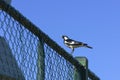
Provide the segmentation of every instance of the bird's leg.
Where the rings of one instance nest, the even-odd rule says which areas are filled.
[[[74,50],[74,48],[72,48],[72,50],[71,54],[73,54]]]

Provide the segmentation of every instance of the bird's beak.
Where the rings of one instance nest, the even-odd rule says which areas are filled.
[[[62,35],[63,40],[64,38],[64,36]]]

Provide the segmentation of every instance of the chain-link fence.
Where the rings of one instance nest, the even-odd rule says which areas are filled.
[[[76,69],[78,72],[81,79],[77,79],[80,80],[85,80],[84,78],[84,74],[81,73],[84,72],[84,67],[79,64],[79,62],[70,55],[63,49],[52,40],[45,34],[33,24],[28,20],[12,7],[4,2],[5,1],[0,0],[0,44],[0,80],[73,80],[74,78],[74,70]]]
[[[27,29],[21,24],[11,16],[3,10],[0,10],[0,44],[2,48],[4,45],[4,48],[2,52],[0,53],[1,55],[0,62],[1,60],[1,69],[2,73],[0,73],[13,78],[21,80],[73,80],[73,65],[64,58],[58,54],[58,53],[45,43],[43,41],[41,37],[41,39],[37,36]],[[9,49],[9,52],[7,52],[8,50],[4,49],[8,47]],[[8,45],[5,47],[4,44]],[[1,53],[3,52],[4,50],[4,53]],[[4,66],[3,64],[4,62]],[[3,56],[4,55],[6,56]],[[8,67],[5,67],[6,66]]]

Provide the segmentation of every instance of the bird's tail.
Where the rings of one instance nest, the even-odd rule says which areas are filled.
[[[93,49],[93,47],[89,46],[86,44],[83,45],[88,48]]]

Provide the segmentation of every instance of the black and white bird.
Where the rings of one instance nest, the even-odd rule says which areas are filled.
[[[82,47],[86,47],[92,49],[92,47],[90,46],[88,46],[88,44],[81,42],[70,39],[68,36],[64,35],[62,37],[64,40],[64,44],[68,47],[72,49],[72,53],[71,51],[72,54],[74,52],[74,48]]]

